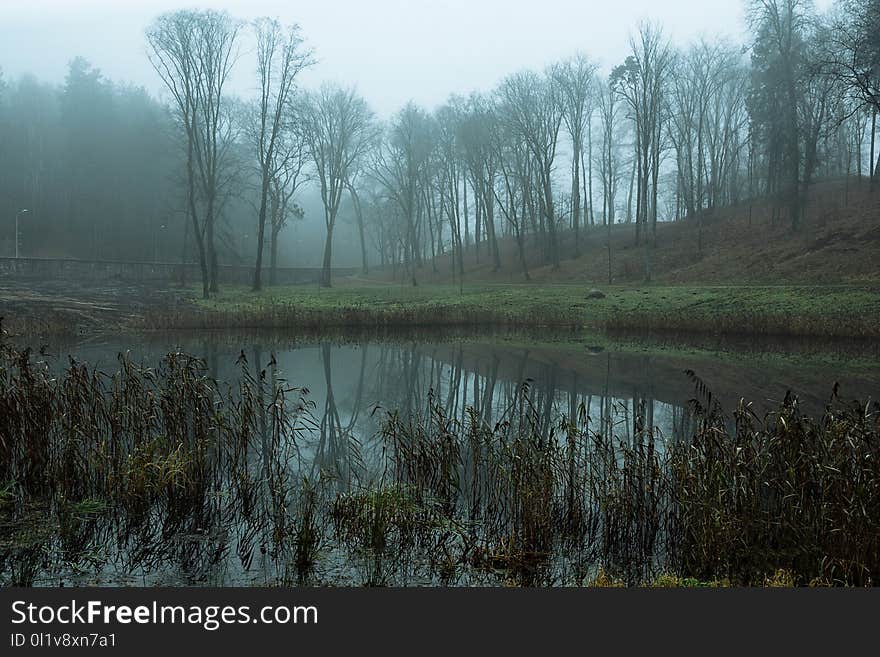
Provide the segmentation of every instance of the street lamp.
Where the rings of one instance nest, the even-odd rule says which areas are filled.
[[[166,228],[166,224],[160,224],[158,229],[154,229],[154,250],[153,254],[154,256],[153,261],[154,263],[158,262],[159,258],[158,252],[159,250],[159,239],[160,231],[164,231]]]
[[[16,213],[15,228],[15,258],[18,259],[19,257],[19,217],[24,214],[28,213],[30,211],[27,209],[21,209]]]

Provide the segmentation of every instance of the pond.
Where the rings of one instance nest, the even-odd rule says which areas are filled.
[[[493,332],[481,335],[421,332],[401,334],[301,336],[209,332],[192,334],[105,337],[44,347],[54,368],[62,368],[68,355],[108,374],[119,368],[118,354],[125,351],[133,362],[154,366],[166,353],[180,351],[204,358],[208,375],[219,382],[238,382],[244,370],[265,373],[266,385],[294,387],[308,405],[296,436],[296,457],[284,461],[285,481],[307,480],[308,495],[283,500],[284,512],[301,519],[314,482],[327,478],[332,495],[349,495],[385,479],[388,465],[382,430],[392,412],[407,421],[437,413],[462,427],[474,422],[492,426],[521,424],[523,409],[528,408],[534,431],[547,438],[558,431],[560,418],[579,419],[628,443],[652,426],[652,443],[688,439],[694,427],[691,399],[710,393],[730,413],[743,397],[759,415],[776,408],[790,390],[806,412],[820,415],[836,384],[842,397],[866,400],[880,397],[880,382],[874,345],[683,338],[666,336],[592,336],[571,332]],[[43,529],[32,527],[8,540],[5,558],[11,564],[4,583],[23,578],[28,584],[195,585],[268,585],[291,582],[342,585],[379,584],[495,584],[507,581],[510,565],[446,570],[435,562],[436,552],[409,544],[392,520],[377,557],[375,538],[341,541],[339,497],[319,528],[322,536],[306,569],[301,568],[300,546],[286,551],[267,510],[258,523],[241,510],[255,503],[230,502],[233,486],[214,491],[210,507],[170,523],[167,510],[153,508],[136,522],[109,511],[100,501],[80,508],[74,523],[49,508]],[[539,583],[580,582],[593,563],[591,555],[559,550]],[[406,544],[408,556],[386,554],[394,540]],[[372,513],[383,498],[369,497]],[[358,453],[356,467],[349,454],[354,444]],[[353,485],[351,468],[361,471]],[[300,540],[303,528],[290,529]]]
[[[599,417],[606,407],[617,416],[633,416],[634,408],[648,414],[653,425],[668,437],[680,432],[689,401],[695,396],[695,381],[685,371],[689,370],[702,380],[727,411],[733,411],[742,397],[760,413],[774,409],[789,391],[797,396],[806,412],[820,414],[837,382],[841,397],[864,400],[880,398],[880,356],[872,343],[798,340],[700,338],[695,336],[626,336],[617,340],[565,331],[440,334],[428,331],[378,336],[368,334],[291,337],[273,333],[239,334],[214,331],[201,334],[159,334],[132,341],[104,339],[49,346],[49,353],[70,355],[108,373],[118,368],[117,355],[126,352],[136,362],[154,364],[169,351],[181,351],[204,358],[211,376],[221,382],[238,379],[244,360],[251,368],[264,370],[273,361],[273,373],[295,386],[306,388],[320,419],[368,439],[378,431],[382,409],[410,414],[424,410],[431,390],[450,416],[461,418],[469,406],[488,422],[502,421],[523,383],[528,385],[542,417],[553,419],[563,414],[574,415],[583,404],[591,417]]]

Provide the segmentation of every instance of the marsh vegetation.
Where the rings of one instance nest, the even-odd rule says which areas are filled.
[[[830,387],[806,414],[792,395],[762,404],[722,404],[698,376],[680,372],[680,388],[650,392],[649,381],[632,383],[625,365],[598,390],[583,369],[581,385],[565,370],[541,360],[486,357],[486,348],[455,342],[405,346],[399,342],[353,345],[337,361],[362,365],[340,370],[329,342],[304,349],[304,361],[256,347],[235,357],[231,346],[202,344],[207,361],[176,351],[146,362],[125,356],[69,362],[4,344],[0,366],[0,421],[3,584],[92,583],[414,585],[762,584],[775,582],[864,585],[876,582],[880,509],[877,404],[846,404]],[[306,391],[285,377],[297,374],[322,385]],[[596,370],[612,366],[599,352]]]

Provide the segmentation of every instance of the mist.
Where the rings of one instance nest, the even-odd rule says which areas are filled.
[[[144,586],[387,587],[435,586],[608,587],[872,586],[880,582],[880,133],[880,0],[758,0],[694,2],[471,1],[294,3],[278,0],[83,2],[9,1],[0,4],[0,586]]]

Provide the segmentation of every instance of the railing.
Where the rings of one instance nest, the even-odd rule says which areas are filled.
[[[94,260],[43,258],[22,258],[0,257],[0,276],[24,279],[118,280],[136,282],[197,282],[202,278],[199,263],[139,262],[107,260]],[[276,281],[280,284],[295,284],[317,282],[320,276],[321,267],[278,267],[276,271]],[[253,281],[254,266],[218,265],[218,282],[232,284],[248,284]],[[332,276],[336,278],[353,275],[357,272],[357,268],[332,268]],[[268,283],[270,275],[269,267],[263,269],[263,279]]]

